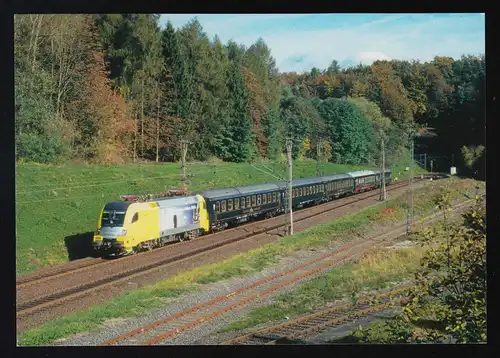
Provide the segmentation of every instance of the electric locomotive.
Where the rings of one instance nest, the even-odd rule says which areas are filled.
[[[98,222],[98,229],[95,234],[93,242],[94,249],[110,256],[119,256],[128,254],[138,251],[147,250],[164,245],[171,242],[194,238],[209,230],[209,224],[205,201],[201,195],[196,195],[174,198],[147,199],[143,201],[135,201],[136,197],[132,195],[123,195],[121,201],[107,203],[102,210]]]

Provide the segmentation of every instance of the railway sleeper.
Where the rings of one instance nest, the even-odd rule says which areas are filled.
[[[273,341],[282,337],[282,335],[272,334],[272,333],[270,334],[254,334],[250,337],[249,338],[267,342]]]

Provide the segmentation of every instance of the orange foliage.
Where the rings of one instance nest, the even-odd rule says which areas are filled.
[[[123,162],[127,154],[129,135],[133,133],[135,124],[128,114],[127,105],[123,97],[112,90],[108,76],[108,72],[105,68],[103,53],[95,51],[93,53],[93,60],[88,75],[87,81],[88,85],[87,90],[87,101],[94,127],[96,128],[97,134],[95,139],[97,160],[101,162],[112,163]]]
[[[265,94],[253,72],[243,67],[241,70],[245,85],[250,95],[250,112],[252,119],[253,127],[252,125],[252,130],[255,136],[258,150],[261,157],[265,157],[267,152],[268,141],[264,134],[261,121],[267,112],[267,105],[265,99]]]

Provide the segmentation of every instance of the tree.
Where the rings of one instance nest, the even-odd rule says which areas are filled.
[[[369,124],[357,106],[350,102],[336,99],[329,99],[321,102],[318,106],[318,112],[325,121],[333,150],[333,159],[337,162],[356,164],[363,162],[368,156],[369,148],[371,141],[371,129]]]
[[[251,133],[252,125],[251,120],[247,110],[249,105],[249,96],[244,84],[242,76],[238,63],[233,61],[230,65],[228,71],[228,89],[231,94],[228,125],[223,130],[223,137],[219,155],[225,160],[237,162],[243,162],[251,158],[252,131]]]
[[[307,136],[311,136],[311,140],[315,144],[319,137],[324,134],[324,125],[322,119],[310,101],[304,99],[299,97],[292,96],[292,97],[281,100],[280,109],[280,117],[283,123],[285,131],[287,137],[292,137],[295,143],[302,143]],[[294,145],[292,148],[292,155],[295,160],[299,157],[299,145]]]
[[[476,204],[463,215],[463,224],[454,226],[446,222],[439,226],[425,229],[413,238],[428,249],[421,261],[421,266],[415,275],[415,287],[411,289],[402,305],[403,314],[378,325],[374,328],[362,329],[354,334],[360,341],[374,343],[473,343],[486,342],[486,210],[484,200],[476,196]],[[435,200],[438,207],[445,213],[449,212],[451,199],[446,189]],[[385,332],[382,336],[376,333],[381,331]]]
[[[434,322],[435,329],[423,328],[420,332],[420,339],[438,341],[450,336],[460,343],[468,343],[486,341],[486,244],[486,208],[483,200],[478,197],[476,205],[463,215],[463,225],[459,227],[446,225],[440,230],[426,230],[422,236],[422,243],[429,246],[430,250],[423,259],[421,268],[415,278],[417,287],[409,294],[410,301],[405,307],[405,316],[416,325],[426,319]],[[436,201],[443,211],[449,210],[450,202],[445,191]],[[431,244],[439,236],[445,239],[441,247],[433,248]],[[434,314],[431,318],[425,313],[432,304]]]
[[[327,70],[327,74],[329,75],[336,74],[340,72],[340,67],[337,61],[333,59],[330,65]]]

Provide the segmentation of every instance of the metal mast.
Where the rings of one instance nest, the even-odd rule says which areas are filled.
[[[285,215],[286,217],[286,230],[289,235],[293,235],[293,224],[292,201],[292,139],[287,137],[286,144],[287,157],[288,167],[287,190],[286,194],[287,202],[286,206],[289,215]]]
[[[414,154],[414,138],[415,134],[412,129],[410,133],[410,172],[409,181],[408,198],[407,221],[407,234],[410,234],[412,232],[413,212],[413,176]]]

